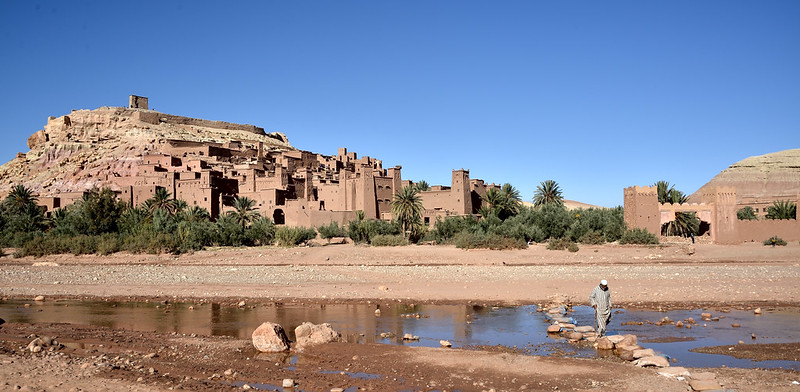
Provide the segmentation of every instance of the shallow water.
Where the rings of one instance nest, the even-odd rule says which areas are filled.
[[[12,300],[0,302],[0,317],[10,322],[60,322],[101,326],[133,330],[209,335],[226,335],[246,339],[264,320],[282,324],[292,341],[295,327],[306,321],[317,323],[329,322],[349,342],[370,342],[416,346],[439,347],[439,340],[449,340],[454,347],[490,346],[499,345],[517,348],[529,354],[595,357],[598,352],[590,347],[573,345],[558,337],[548,336],[545,331],[549,324],[535,306],[497,307],[470,305],[381,305],[381,315],[375,316],[376,305],[355,305],[333,304],[324,305],[272,304],[241,308],[217,304],[202,304],[174,303],[167,306],[159,303],[95,301],[50,301],[39,303]],[[725,316],[719,321],[703,322],[698,310],[665,312],[624,310],[615,311],[608,334],[636,334],[641,344],[678,361],[674,365],[693,367],[752,367],[800,369],[800,361],[754,361],[713,354],[694,353],[689,350],[697,347],[736,344],[741,340],[747,343],[769,343],[800,342],[800,310],[766,311],[758,317],[750,311],[711,312],[716,316]],[[699,322],[691,329],[677,328],[673,325],[620,325],[629,321],[655,322],[666,316],[675,321],[692,317]],[[569,315],[580,325],[593,325],[593,310],[585,306],[576,306]],[[402,336],[407,333],[419,336],[419,341],[403,341]],[[379,334],[390,332],[395,336],[382,339]],[[741,324],[739,328],[732,328],[733,323]],[[756,340],[751,339],[752,332],[758,336]],[[196,310],[188,310],[191,304]]]

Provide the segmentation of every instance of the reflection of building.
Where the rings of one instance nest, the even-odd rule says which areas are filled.
[[[225,142],[178,140],[162,140],[135,158],[138,162],[128,171],[105,171],[93,176],[97,183],[113,188],[122,200],[132,205],[137,205],[152,197],[159,188],[165,189],[174,197],[208,210],[213,220],[226,210],[235,196],[244,196],[254,200],[257,211],[280,224],[309,227],[323,225],[333,221],[343,223],[355,219],[357,210],[363,211],[367,219],[391,219],[391,201],[401,188],[412,183],[401,180],[401,166],[384,169],[381,161],[367,156],[359,158],[356,153],[340,148],[334,157],[284,147],[266,146],[263,137],[278,139],[288,147],[285,137],[264,134],[263,129],[255,126],[203,120],[165,114],[149,110],[147,97],[130,96],[128,108],[104,108],[93,111],[74,112],[68,116],[50,119],[47,126],[29,139],[29,145],[36,146],[62,137],[75,142],[79,137],[95,144],[119,134],[121,129],[159,127],[191,134],[209,128],[228,136]],[[491,185],[469,178],[469,170],[453,170],[451,186],[435,186],[421,194],[426,222],[432,225],[437,217],[475,214],[480,207],[481,197]],[[40,197],[41,204],[49,211],[68,205],[81,197],[81,192],[59,194],[55,197]]]
[[[760,242],[774,235],[789,241],[800,240],[800,223],[796,220],[763,220],[763,213],[774,201],[786,200],[786,197],[764,197],[755,201],[747,198],[737,201],[735,187],[717,187],[704,190],[700,196],[701,203],[669,204],[659,204],[656,186],[646,187],[633,186],[624,189],[624,213],[625,221],[629,228],[642,228],[659,236],[663,225],[673,220],[676,212],[695,212],[701,222],[699,235],[709,235],[714,243],[730,244],[753,241]],[[761,219],[750,221],[737,220],[737,211],[745,206],[749,206],[760,211]],[[796,203],[800,201],[800,197],[796,195],[792,201]]]

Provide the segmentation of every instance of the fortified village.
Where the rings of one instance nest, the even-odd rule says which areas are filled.
[[[266,133],[259,127],[171,115],[148,109],[148,98],[131,95],[128,107],[104,107],[94,110],[74,110],[69,115],[50,117],[44,129],[33,134],[28,140],[29,151],[0,167],[0,193],[7,193],[11,186],[22,183],[37,193],[39,202],[48,213],[71,204],[93,187],[109,187],[126,203],[137,205],[152,197],[158,188],[164,188],[174,197],[208,210],[213,219],[219,216],[237,195],[254,199],[258,212],[273,219],[276,224],[311,227],[337,222],[343,223],[356,219],[359,209],[369,219],[391,220],[390,202],[402,187],[413,184],[401,178],[401,165],[383,169],[382,161],[339,148],[337,155],[330,156],[294,149],[282,133]],[[476,214],[487,189],[500,186],[469,178],[469,170],[460,169],[452,172],[452,186],[434,186],[420,194],[425,208],[423,218],[426,224],[432,225],[438,217]]]
[[[688,202],[683,204],[659,204],[656,186],[635,186],[624,189],[624,218],[629,228],[641,228],[659,236],[663,225],[675,219],[675,212],[694,212],[701,222],[699,235],[709,235],[715,244],[734,244],[746,242],[760,242],[774,235],[788,241],[800,240],[800,222],[796,219],[780,220],[764,219],[768,209],[775,201],[790,201],[800,205],[800,149],[792,149],[748,158],[736,163],[720,173],[688,198]],[[758,220],[738,220],[737,211],[749,205],[758,216]]]

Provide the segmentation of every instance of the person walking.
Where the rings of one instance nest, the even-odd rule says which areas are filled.
[[[594,288],[590,295],[590,304],[595,310],[597,329],[599,337],[605,336],[607,324],[611,321],[611,313],[612,303],[607,281],[603,279],[598,286]]]

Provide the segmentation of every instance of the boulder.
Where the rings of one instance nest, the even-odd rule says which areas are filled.
[[[48,135],[46,134],[44,130],[39,130],[31,135],[27,141],[28,148],[32,150],[38,146],[48,141],[49,139]]]
[[[716,380],[699,380],[693,379],[689,381],[689,386],[695,391],[701,391],[718,390],[722,388]]]
[[[710,319],[712,317],[711,313],[701,313],[701,318],[706,319],[706,318]]]
[[[258,351],[263,352],[281,352],[289,350],[289,340],[286,335],[284,329],[279,324],[268,322],[263,322],[252,334],[252,338],[253,344]]]
[[[565,334],[565,337],[571,340],[580,340],[583,338],[583,334],[582,333],[573,331],[574,332],[569,332]]]
[[[553,325],[548,326],[547,331],[549,333],[557,333],[561,331],[561,326],[557,324],[553,324]]]
[[[574,328],[574,331],[583,333],[584,332],[593,332],[595,331],[594,327],[590,326],[579,326]]]
[[[306,322],[295,328],[295,334],[297,346],[304,347],[312,345],[328,343],[338,340],[340,336],[340,334],[334,330],[329,323],[315,324],[309,322]]]
[[[558,325],[563,329],[565,329],[574,330],[575,326],[574,324],[570,323],[565,323],[559,322]]]
[[[605,337],[614,344],[618,344],[624,341],[625,337],[621,335],[610,335]]]
[[[640,349],[638,350],[634,350],[633,353],[634,358],[638,359],[641,358],[646,357],[655,356],[655,353],[653,349]]]
[[[626,361],[632,361],[635,359],[633,355],[633,351],[627,350],[623,351],[618,351],[619,355],[619,358]]]
[[[666,357],[658,356],[646,356],[639,359],[635,361],[635,365],[642,367],[649,366],[659,367],[660,368],[665,367],[669,367],[669,362]]]
[[[34,298],[34,301],[41,302],[45,300],[45,297],[43,295],[39,295]]]
[[[446,340],[440,340],[440,345],[443,347],[452,347],[452,343]]]
[[[760,307],[755,309],[754,310],[754,314],[759,315],[762,313],[762,309]]]
[[[611,340],[606,337],[601,337],[596,340],[597,346],[598,349],[603,350],[611,350],[614,348],[614,344]]]
[[[618,346],[634,346],[638,344],[638,340],[636,335],[630,334],[625,334],[627,335],[623,335],[623,340],[617,343],[616,342],[614,343]]]

